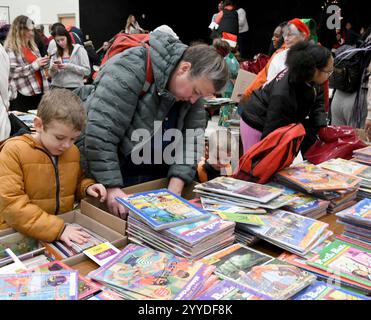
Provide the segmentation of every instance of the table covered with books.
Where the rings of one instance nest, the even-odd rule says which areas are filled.
[[[195,196],[186,200],[165,189],[149,188],[137,191],[126,199],[116,199],[130,211],[126,222],[103,212],[91,213],[95,210],[90,203],[88,217],[80,217],[80,213],[69,213],[64,219],[70,223],[78,223],[88,230],[96,243],[82,247],[69,248],[63,243],[51,243],[56,254],[67,254],[43,265],[24,270],[16,274],[0,274],[0,289],[5,279],[17,298],[30,292],[19,292],[12,286],[19,277],[24,281],[47,274],[50,283],[60,283],[59,292],[45,290],[36,297],[63,297],[67,299],[117,300],[121,299],[154,300],[369,300],[371,291],[370,269],[371,263],[371,168],[371,147],[356,152],[352,161],[337,159],[315,166],[305,162],[278,172],[271,182],[265,185],[224,177],[194,186]],[[79,279],[74,294],[63,296],[63,290],[71,292],[71,287]],[[22,269],[29,262],[22,259],[21,264],[13,267]],[[0,297],[9,298],[1,288]],[[87,204],[82,202],[82,212],[87,210]],[[0,262],[10,258],[3,254],[0,258]]]

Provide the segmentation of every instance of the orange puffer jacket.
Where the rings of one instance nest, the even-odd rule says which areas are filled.
[[[56,160],[56,166],[51,157],[43,147],[30,134],[6,140],[0,147],[0,229],[11,227],[23,234],[47,242],[51,242],[59,239],[64,229],[64,221],[55,215],[61,213],[65,213],[73,209],[75,196],[80,199],[84,197],[86,189],[95,182],[90,179],[84,179],[81,173],[80,164],[80,155],[76,146],[72,147]]]

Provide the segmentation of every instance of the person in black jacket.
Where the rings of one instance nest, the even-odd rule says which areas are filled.
[[[333,71],[333,58],[331,53],[327,48],[303,41],[292,47],[288,54],[286,64],[288,68],[280,73],[277,77],[261,89],[254,91],[252,97],[246,102],[239,106],[239,112],[248,129],[241,131],[241,136],[244,146],[244,150],[248,150],[252,146],[264,138],[277,129],[293,123],[302,123],[306,129],[307,133],[301,149],[303,155],[316,140],[316,136],[320,128],[327,126],[327,116],[324,109],[323,86]]]

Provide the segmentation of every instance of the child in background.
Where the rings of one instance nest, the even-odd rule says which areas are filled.
[[[234,155],[239,155],[237,139],[232,134],[230,130],[223,128],[219,128],[210,135],[208,145],[206,148],[205,157],[198,163],[197,170],[197,179],[201,184],[221,176],[232,176],[233,172],[232,165],[232,160]]]
[[[63,220],[55,215],[72,211],[76,196],[79,200],[87,195],[99,198],[103,202],[106,197],[106,190],[103,185],[95,184],[94,180],[83,178],[80,166],[80,154],[74,142],[86,125],[86,112],[80,99],[73,93],[64,89],[56,89],[46,93],[40,103],[37,116],[34,120],[35,134],[29,134],[9,139],[0,146],[0,229],[11,227],[25,235],[42,241],[49,242],[60,240],[70,246],[72,241],[81,244],[88,241],[89,235],[77,228],[65,224]]]

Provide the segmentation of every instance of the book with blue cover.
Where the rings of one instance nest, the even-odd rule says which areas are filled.
[[[342,218],[341,219],[349,222],[353,222],[357,223],[361,225],[371,226],[371,199],[365,199],[350,208],[340,212],[335,215],[340,218]]]
[[[115,198],[118,202],[125,206],[130,210],[130,214],[147,224],[157,231],[191,223],[209,218],[209,213],[203,210],[183,199],[166,189],[162,189],[160,190],[135,194],[125,199],[119,198]]]

